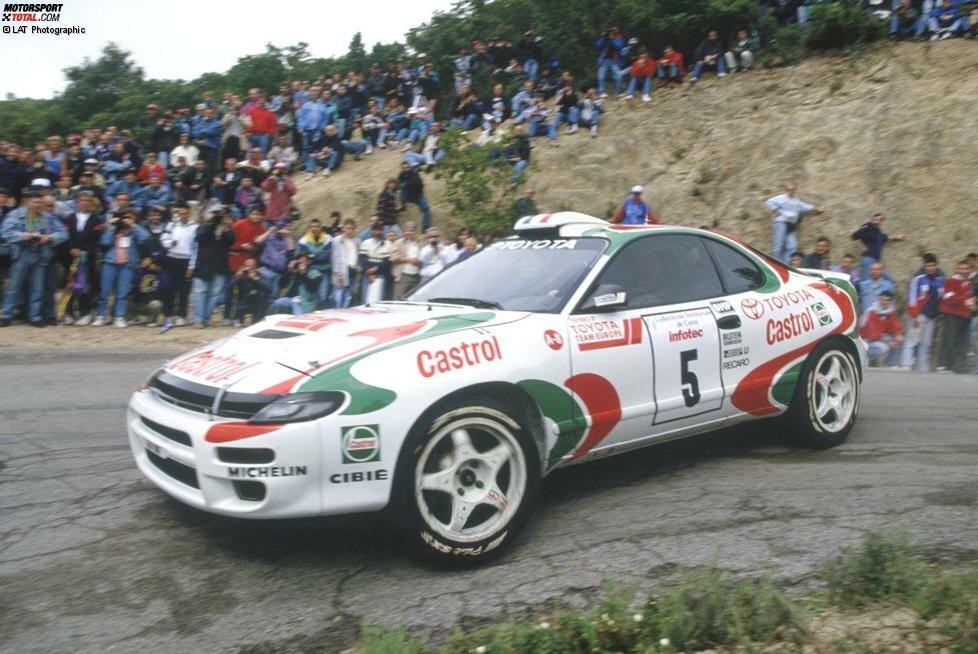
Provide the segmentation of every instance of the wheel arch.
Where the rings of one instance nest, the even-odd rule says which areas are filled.
[[[824,344],[837,344],[844,350],[853,357],[857,364],[856,367],[859,378],[859,382],[862,383],[864,376],[863,363],[863,358],[855,341],[851,338],[842,334],[835,334],[821,340],[815,344],[808,356],[806,358],[806,364],[807,364],[816,348]]]
[[[413,422],[408,430],[396,462],[392,488],[396,488],[402,481],[401,476],[405,470],[404,460],[409,454],[410,444],[415,441],[418,431],[435,419],[445,406],[464,398],[488,398],[510,407],[518,413],[529,430],[537,451],[536,472],[542,478],[547,453],[546,436],[542,411],[527,392],[516,384],[498,381],[475,384],[455,390],[429,405]]]

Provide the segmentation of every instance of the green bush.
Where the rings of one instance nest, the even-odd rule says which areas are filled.
[[[915,552],[906,535],[893,536],[870,533],[860,547],[848,549],[840,559],[829,564],[825,574],[829,587],[830,599],[839,606],[857,608],[883,601],[909,601],[926,581],[928,572],[925,563]]]
[[[886,27],[884,23],[869,12],[852,3],[843,1],[830,4],[812,6],[809,14],[810,20],[805,37],[805,45],[812,50],[841,48],[870,43],[885,37]]]

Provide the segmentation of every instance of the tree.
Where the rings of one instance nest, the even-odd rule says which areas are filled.
[[[357,31],[352,38],[348,48],[348,52],[345,58],[345,62],[348,68],[359,71],[364,71],[369,64],[366,51],[363,42],[361,33]]]
[[[460,127],[454,127],[442,133],[439,144],[445,151],[445,156],[436,168],[435,177],[445,181],[444,197],[451,207],[452,216],[482,235],[503,234],[508,233],[512,226],[511,211],[521,179],[514,186],[512,182],[513,170],[503,157],[492,161],[486,148],[473,146]],[[505,147],[506,143],[493,147]]]
[[[143,80],[143,71],[129,59],[130,53],[121,49],[114,43],[110,42],[103,49],[99,58],[93,62],[87,58],[78,66],[68,68],[63,71],[69,82],[62,97],[63,108],[73,119],[84,122],[96,113],[111,108],[130,91],[141,84]]]

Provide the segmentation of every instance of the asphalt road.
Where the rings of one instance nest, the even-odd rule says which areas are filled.
[[[140,478],[122,432],[126,398],[166,355],[90,351],[67,359],[61,353],[1,350],[0,355],[0,652],[337,651],[349,645],[361,621],[403,625],[432,637],[457,624],[473,625],[533,608],[586,605],[597,597],[604,579],[639,582],[644,589],[668,582],[678,567],[713,563],[742,575],[770,574],[787,584],[808,584],[825,559],[860,541],[865,530],[903,529],[936,554],[956,558],[978,551],[978,377],[943,374],[870,373],[859,423],[844,447],[816,453],[783,445],[778,437],[753,428],[718,433],[564,471],[547,480],[537,517],[506,556],[489,567],[466,571],[437,570],[408,557],[377,515],[270,523],[242,522],[205,515],[175,503]]]

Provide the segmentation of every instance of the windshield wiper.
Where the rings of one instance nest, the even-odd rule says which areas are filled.
[[[469,306],[476,308],[504,310],[503,306],[496,302],[492,301],[474,298],[456,297],[440,297],[438,298],[430,298],[428,302],[436,303],[455,304]]]

